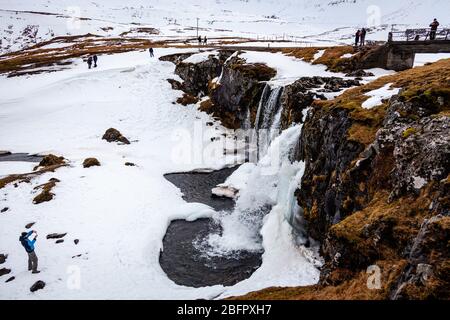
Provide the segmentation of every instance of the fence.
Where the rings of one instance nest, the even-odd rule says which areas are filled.
[[[405,31],[393,31],[389,33],[388,41],[413,41],[442,40],[450,40],[450,29],[445,28],[434,31],[429,28],[424,28],[422,29],[408,29]]]

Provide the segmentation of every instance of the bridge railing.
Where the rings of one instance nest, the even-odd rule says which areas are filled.
[[[392,42],[393,41],[418,41],[439,40],[450,40],[450,28],[441,28],[435,31],[431,30],[431,28],[424,28],[422,29],[408,29],[405,31],[393,31],[389,33],[388,41]]]

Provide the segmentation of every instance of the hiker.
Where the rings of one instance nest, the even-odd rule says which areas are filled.
[[[202,43],[202,37],[200,36],[199,35],[198,40],[199,45],[203,44]]]
[[[38,259],[36,254],[34,245],[37,239],[37,231],[33,230],[29,232],[22,232],[20,237],[19,240],[26,251],[28,255],[28,270],[30,271],[34,274],[40,273],[41,272],[37,270],[38,266]],[[31,240],[28,238],[33,235],[31,234],[35,234],[34,238]]]
[[[149,50],[150,57],[154,57],[154,52],[153,48],[150,47]]]
[[[93,60],[91,56],[87,59],[88,68],[91,69]]]
[[[435,18],[431,24],[430,25],[431,30],[430,33],[430,40],[435,40],[437,31],[437,29],[439,26],[440,25],[436,18]]]
[[[355,46],[357,47],[359,43],[361,34],[361,30],[358,30],[355,35]]]
[[[97,62],[98,58],[97,55],[94,55],[93,58],[94,64],[94,68],[98,67],[97,66]]]
[[[204,40],[204,45],[208,44],[207,43],[207,38],[205,35]]]
[[[364,27],[361,31],[360,38],[360,46],[365,46],[365,40],[366,34],[367,32],[365,28]]]

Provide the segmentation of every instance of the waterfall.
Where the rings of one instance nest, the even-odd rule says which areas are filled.
[[[269,84],[266,84],[259,103],[255,121],[255,132],[253,141],[256,141],[257,147],[257,160],[264,156],[270,143],[278,136],[280,127],[282,110],[281,103],[281,96],[284,88],[282,87],[271,88]]]
[[[284,212],[284,220],[288,222],[295,215],[297,208],[294,193],[298,186],[303,173],[304,164],[297,162],[291,163],[292,154],[300,136],[302,125],[296,125],[283,131],[279,136],[275,138],[267,149],[265,155],[259,160],[257,164],[247,163],[238,168],[227,180],[224,185],[233,180],[245,181],[245,186],[241,188],[234,210],[230,212],[221,212],[216,216],[223,228],[223,233],[209,236],[207,248],[216,248],[209,254],[223,254],[228,251],[233,252],[243,249],[248,250],[262,250],[260,233],[265,217],[275,207]]]

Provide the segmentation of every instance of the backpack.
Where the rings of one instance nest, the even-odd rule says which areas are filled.
[[[19,239],[20,242],[27,252],[32,252],[33,250],[29,243],[27,238],[21,236]]]

